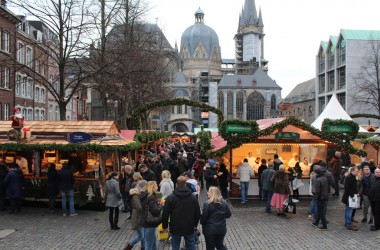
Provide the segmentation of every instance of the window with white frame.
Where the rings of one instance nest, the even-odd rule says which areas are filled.
[[[44,110],[40,110],[40,116],[39,120],[45,120],[45,111]]]
[[[24,44],[20,43],[18,43],[17,58],[18,63],[23,64],[24,64],[25,60],[24,61],[25,57],[24,48]]]
[[[21,96],[26,96],[27,83],[27,79],[25,76],[22,80],[21,87]]]
[[[9,32],[5,32],[4,30],[3,35],[3,51],[8,52],[9,54],[10,50],[10,39]]]
[[[20,108],[22,109],[19,109],[21,113],[24,117],[27,117],[27,110],[24,108]]]
[[[59,120],[59,108],[57,105],[55,108],[55,120]]]
[[[28,109],[27,112],[27,120],[33,120],[33,110],[32,109]]]
[[[39,75],[40,71],[39,73],[40,68],[39,70],[40,67],[39,62],[37,59],[35,62],[35,69],[36,73],[38,73]]]
[[[8,67],[4,67],[4,82],[3,87],[7,89],[10,89],[10,71]]]
[[[33,96],[33,79],[29,78],[27,80],[27,91],[26,96],[30,98],[34,97]]]
[[[45,69],[44,64],[41,64],[41,74],[44,78],[45,76]]]
[[[26,50],[26,65],[30,68],[32,68],[32,49],[29,47],[27,47]]]
[[[35,115],[34,120],[39,120],[40,113],[38,109],[35,109]]]
[[[16,88],[16,94],[18,97],[21,93],[21,83],[22,79],[21,75],[17,75],[16,78],[16,82],[15,86],[16,84],[15,90]]]
[[[10,108],[10,105],[8,104],[4,104],[3,106],[4,110],[3,115],[4,113],[4,120],[9,120],[9,116],[10,116],[9,114],[10,110],[9,112]]]
[[[45,102],[45,89],[41,88],[40,91],[40,102]]]
[[[35,100],[36,102],[40,101],[40,88],[38,87],[36,87],[35,92]]]
[[[53,114],[53,105],[50,104],[48,110],[48,116],[49,120],[53,120],[54,119]]]

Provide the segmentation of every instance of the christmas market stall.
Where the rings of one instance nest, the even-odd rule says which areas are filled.
[[[11,141],[8,137],[8,133],[11,127],[11,121],[0,121],[0,160],[8,166],[14,162],[18,162],[23,171],[26,181],[24,196],[25,201],[42,202],[47,201],[47,163],[54,163],[57,171],[61,170],[63,164],[68,164],[73,170],[75,178],[75,199],[76,205],[90,209],[104,209],[105,193],[105,183],[107,174],[111,172],[119,172],[121,168],[121,152],[132,152],[140,148],[140,143],[120,136],[120,129],[114,121],[25,121],[21,134],[21,140]]]
[[[258,168],[261,164],[260,159],[266,159],[269,163],[274,160],[274,155],[278,155],[280,160],[287,166],[287,171],[296,154],[299,157],[300,165],[302,169],[302,176],[300,179],[303,185],[299,190],[300,195],[309,195],[310,164],[314,162],[320,160],[326,161],[329,152],[340,151],[361,156],[365,156],[366,152],[360,149],[354,147],[349,143],[357,136],[358,126],[354,121],[338,120],[332,120],[326,119],[322,126],[322,130],[317,129],[295,118],[274,118],[255,121],[249,121],[229,120],[223,121],[219,129],[220,136],[210,138],[211,142],[209,146],[205,143],[204,147],[209,148],[207,155],[212,156],[221,156],[224,164],[228,166],[233,178],[230,190],[232,196],[240,196],[239,183],[239,179],[236,173],[243,160],[247,157],[249,165],[255,170],[255,177],[251,179],[248,194],[252,196],[258,195],[258,185],[257,174]]]

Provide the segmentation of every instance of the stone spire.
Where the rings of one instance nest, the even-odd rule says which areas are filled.
[[[261,7],[259,11],[259,15],[258,26],[260,27],[264,27],[263,20],[262,21],[262,16]]]
[[[242,18],[240,24],[241,25],[253,25],[257,23],[257,13],[255,4],[255,0],[245,0],[245,3],[242,12]]]

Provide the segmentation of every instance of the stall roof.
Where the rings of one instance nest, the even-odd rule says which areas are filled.
[[[348,120],[353,121],[353,120],[343,108],[339,102],[335,94],[333,94],[330,100],[327,105],[323,111],[318,117],[311,125],[316,128],[320,130],[321,130],[322,125],[323,121],[327,118],[333,120],[339,120],[337,119]],[[359,132],[369,132],[363,128],[359,125]]]
[[[121,136],[125,138],[130,140],[134,140],[134,137],[136,133],[136,130],[121,130],[120,133]],[[156,130],[140,130],[140,132],[145,132],[154,131]]]
[[[117,124],[113,121],[25,121],[24,124],[25,127],[29,127],[31,129],[32,135],[62,135],[71,132],[84,132],[89,133],[96,136],[120,135],[120,130]],[[0,134],[7,134],[11,127],[11,121],[0,121]]]

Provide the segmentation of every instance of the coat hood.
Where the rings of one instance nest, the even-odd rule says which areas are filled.
[[[173,194],[177,197],[181,199],[184,198],[188,197],[192,195],[192,191],[187,187],[177,187],[173,192]]]

